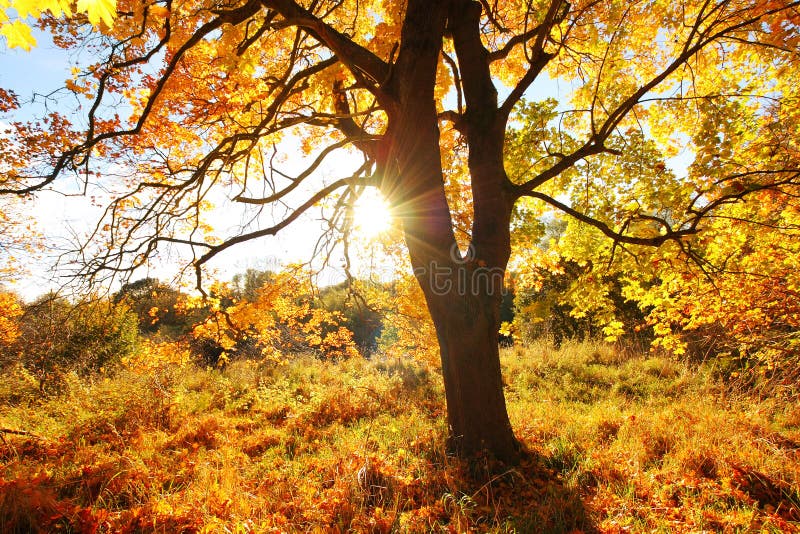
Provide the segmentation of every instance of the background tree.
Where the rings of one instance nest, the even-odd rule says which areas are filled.
[[[262,271],[254,269],[247,269],[245,272],[234,275],[231,281],[231,291],[232,297],[238,300],[242,300],[255,301],[258,297],[258,290],[263,286],[273,280],[275,275],[272,271]]]
[[[369,280],[349,280],[336,285],[320,288],[319,295],[319,306],[326,310],[341,313],[344,320],[344,325],[352,332],[354,341],[362,354],[369,355],[377,349],[377,340],[384,326],[385,314],[374,301],[375,297],[379,298],[389,293],[390,289],[386,284],[375,283]]]
[[[597,230],[612,259],[643,246],[661,246],[700,263],[698,236],[708,218],[755,193],[771,191],[779,198],[793,198],[798,180],[796,137],[798,22],[797,2],[757,0],[611,2],[426,0],[389,1],[321,0],[174,1],[120,0],[117,19],[90,33],[84,16],[41,19],[61,47],[91,50],[100,58],[67,81],[69,92],[89,98],[80,123],[57,111],[35,124],[11,123],[17,142],[0,156],[0,193],[25,194],[52,185],[59,176],[72,173],[87,184],[101,181],[109,163],[114,162],[114,195],[81,257],[88,258],[80,274],[97,278],[135,270],[169,244],[191,248],[199,288],[203,266],[230,247],[281,231],[322,200],[334,209],[331,228],[347,231],[347,210],[365,187],[379,187],[399,221],[412,266],[434,324],[441,357],[453,448],[466,453],[486,448],[502,459],[516,459],[518,447],[506,412],[497,346],[503,278],[511,255],[514,212],[557,210]],[[208,215],[212,202],[222,200],[255,209],[236,232],[216,236]],[[317,170],[335,151],[360,152],[340,178]],[[279,157],[293,146],[296,138],[306,169],[289,172]],[[532,87],[553,93],[556,98],[519,106]],[[682,152],[693,161],[685,173],[671,170],[668,159]],[[275,218],[258,217],[269,206]]]
[[[0,289],[0,346],[6,346],[11,344],[19,337],[19,330],[18,319],[24,312],[17,296],[12,293]]]
[[[59,387],[65,374],[72,371],[82,374],[86,374],[113,366],[132,353],[136,348],[138,341],[138,322],[135,314],[124,305],[115,305],[108,301],[99,300],[74,304],[55,294],[48,294],[22,307],[23,313],[17,318],[18,332],[14,340],[3,347],[3,364],[21,363],[38,381],[40,392],[51,392]]]
[[[207,313],[200,307],[186,307],[188,297],[176,289],[154,278],[145,278],[123,284],[120,290],[113,295],[112,302],[116,304],[123,304],[136,314],[141,332],[147,334],[158,334],[167,339],[176,339],[189,333],[195,324],[204,320]]]
[[[194,327],[193,334],[208,363],[224,363],[236,356],[282,361],[287,354],[309,352],[326,359],[344,359],[358,355],[352,332],[343,324],[347,321],[340,311],[330,311],[315,305],[313,296],[307,289],[309,276],[300,269],[289,269],[283,272],[271,275],[268,281],[255,291],[254,299],[237,301],[227,296],[229,289],[220,287],[215,288],[217,304],[212,307],[211,312],[204,322]]]

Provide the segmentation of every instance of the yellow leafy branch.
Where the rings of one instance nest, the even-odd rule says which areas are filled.
[[[63,15],[69,17],[73,14],[70,0],[0,0],[0,33],[6,40],[7,48],[21,48],[29,52],[37,43],[27,19],[41,17],[43,13],[49,12],[53,17],[59,17]],[[77,0],[77,13],[85,13],[92,25],[99,28],[101,23],[108,28],[112,27],[117,14],[117,0]]]

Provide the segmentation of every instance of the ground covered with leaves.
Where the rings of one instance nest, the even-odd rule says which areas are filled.
[[[518,466],[501,466],[484,457],[464,462],[446,455],[443,395],[437,371],[403,360],[324,362],[308,357],[282,363],[233,362],[222,371],[172,363],[143,370],[130,365],[105,378],[68,377],[60,394],[43,399],[22,371],[0,382],[0,462],[0,531],[8,532],[606,532],[800,532],[800,411],[794,401],[756,397],[721,386],[710,367],[693,368],[663,357],[628,355],[605,345],[567,344],[558,350],[541,344],[505,350],[503,359],[511,421],[530,455]]]

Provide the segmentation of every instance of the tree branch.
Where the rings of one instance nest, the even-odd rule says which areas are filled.
[[[213,20],[204,24],[181,46],[176,50],[147,100],[138,119],[132,128],[107,132],[94,136],[95,123],[94,115],[101,104],[105,90],[105,84],[100,85],[96,96],[89,111],[89,125],[84,142],[65,151],[57,159],[52,171],[40,182],[21,189],[0,189],[0,194],[14,194],[23,195],[42,189],[54,181],[67,166],[77,167],[84,164],[92,149],[103,141],[119,137],[135,135],[140,133],[156,102],[178,64],[186,52],[200,42],[208,35],[225,24],[237,25],[257,13],[260,8],[260,0],[250,0],[246,5],[233,10],[222,12]],[[158,48],[164,45],[160,42]]]
[[[779,12],[800,4],[800,2],[794,2],[789,5],[773,9],[756,17],[750,17],[715,31],[713,26],[722,22],[716,21],[703,31],[699,28],[710,15],[701,11],[698,15],[681,53],[660,73],[641,86],[610,112],[599,129],[592,128],[593,134],[583,146],[572,154],[564,157],[552,167],[525,183],[514,187],[519,195],[526,195],[587,156],[603,152],[613,152],[603,145],[614,130],[633,108],[641,102],[642,97],[650,92],[702,49],[712,43],[725,37],[729,34],[757,22],[762,16]],[[692,43],[696,36],[698,41]]]
[[[356,43],[350,38],[338,31],[292,0],[260,0],[261,4],[280,13],[288,22],[304,29],[319,41],[329,47],[357,78],[365,82],[363,72],[372,82],[364,84],[375,94],[381,98],[385,96],[380,89],[380,85],[386,81],[390,72],[389,65],[369,50]]]
[[[560,160],[551,167],[524,183],[514,186],[517,198],[528,195],[534,190],[548,181],[557,176],[577,163],[577,162],[590,156],[605,152],[615,152],[608,149],[598,142],[595,136],[593,137],[579,149],[568,155],[560,155]]]
[[[494,62],[506,58],[513,50],[518,45],[527,43],[532,38],[538,35],[542,31],[543,25],[541,24],[533,28],[528,30],[523,33],[515,35],[508,40],[502,48],[489,53],[489,62]]]
[[[271,203],[279,200],[283,198],[294,190],[318,168],[325,158],[336,150],[345,146],[353,142],[350,138],[331,145],[327,146],[315,159],[308,168],[307,168],[297,176],[291,180],[291,184],[275,194],[262,198],[253,198],[244,196],[240,194],[233,198],[234,201],[247,204],[256,205],[262,205]],[[369,163],[368,161],[358,170],[365,170]]]
[[[599,230],[605,235],[616,242],[636,245],[653,246],[660,246],[665,242],[670,240],[679,241],[685,237],[696,233],[696,228],[677,230],[672,230],[665,226],[667,232],[658,236],[648,237],[641,237],[626,235],[613,229],[605,223],[578,211],[571,207],[549,196],[539,192],[533,191],[524,194],[524,196],[541,200],[574,218]]]
[[[209,250],[194,262],[198,290],[204,295],[206,294],[202,287],[202,266],[220,253],[238,244],[255,239],[268,236],[273,236],[296,220],[304,213],[333,192],[343,187],[351,187],[359,185],[368,185],[377,186],[377,180],[373,177],[356,178],[351,176],[337,180],[313,194],[308,200],[294,210],[279,223],[267,228],[235,236],[218,245],[208,246]]]

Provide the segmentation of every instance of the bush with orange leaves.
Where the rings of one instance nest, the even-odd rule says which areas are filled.
[[[282,360],[286,354],[305,352],[311,352],[325,359],[345,359],[359,354],[351,331],[344,326],[345,318],[340,312],[326,310],[316,306],[308,288],[307,273],[299,269],[285,271],[274,276],[257,290],[254,299],[237,301],[226,296],[230,293],[224,285],[215,287],[213,293],[223,296],[212,301],[208,318],[193,329],[193,338],[205,346],[207,363],[220,365],[237,356]]]
[[[14,342],[20,334],[17,318],[21,316],[23,312],[18,300],[14,294],[0,291],[0,345],[6,345]]]

